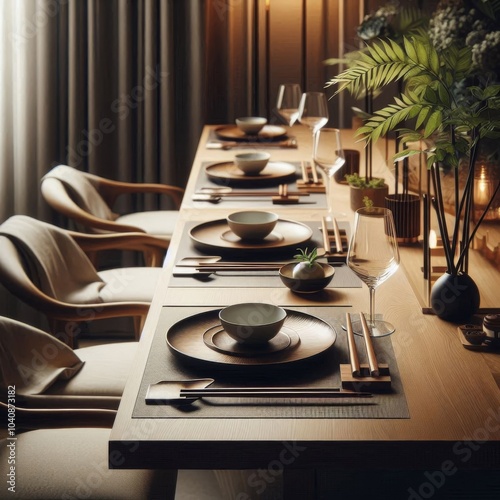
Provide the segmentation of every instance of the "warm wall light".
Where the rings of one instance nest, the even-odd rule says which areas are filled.
[[[475,172],[474,187],[474,206],[475,218],[478,219],[482,214],[488,204],[495,194],[495,190],[499,181],[499,176],[497,172],[499,166],[489,163],[480,163]],[[485,220],[499,220],[500,204],[500,195],[497,195],[491,204],[487,214]]]
[[[437,235],[435,231],[436,230],[431,229],[429,232],[429,240],[428,244],[430,249],[436,248],[437,246]]]
[[[486,166],[481,164],[479,171],[476,175],[474,199],[475,204],[479,208],[481,207],[485,208],[488,203],[491,195],[491,191],[490,187],[491,181],[489,178]]]

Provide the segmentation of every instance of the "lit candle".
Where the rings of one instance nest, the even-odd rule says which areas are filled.
[[[474,196],[475,204],[481,207],[485,207],[489,203],[491,194],[490,191],[490,180],[487,174],[487,170],[485,166],[481,165],[479,174],[476,178],[476,184]]]
[[[429,248],[436,248],[437,246],[437,236],[435,230],[431,229],[429,232]]]

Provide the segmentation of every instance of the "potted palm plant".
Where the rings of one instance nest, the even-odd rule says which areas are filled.
[[[469,248],[476,232],[489,208],[489,203],[477,221],[472,222],[475,163],[484,145],[497,142],[500,137],[500,66],[485,67],[479,64],[472,45],[459,45],[453,42],[440,46],[427,30],[404,38],[401,44],[388,38],[371,42],[347,68],[327,83],[337,87],[336,92],[348,91],[357,96],[368,88],[374,92],[394,82],[402,82],[401,91],[391,104],[374,111],[357,131],[369,144],[393,130],[398,131],[403,148],[394,156],[397,162],[414,155],[425,153],[430,171],[434,191],[432,200],[442,237],[447,266],[446,272],[434,285],[431,296],[431,304],[436,314],[444,319],[461,321],[477,311],[479,304],[479,293],[476,285],[467,273]],[[455,178],[454,222],[449,226],[444,210],[441,182],[442,172],[454,168]],[[482,11],[486,17],[500,17],[500,1],[487,2],[488,12]],[[431,143],[425,150],[412,149],[407,145],[416,142]],[[457,1],[448,0],[439,4],[435,16]],[[463,189],[459,184],[458,169],[465,169],[466,181]],[[443,300],[452,288],[459,291],[454,301]],[[500,46],[500,32],[488,40],[497,44],[496,55]],[[460,2],[478,4],[485,9],[483,1]],[[499,191],[500,183],[493,194],[490,203]]]
[[[427,26],[428,22],[419,8],[409,5],[401,5],[400,0],[389,0],[388,2],[380,6],[373,12],[365,16],[363,20],[357,29],[357,37],[363,43],[368,45],[381,38],[394,40],[399,43],[405,35],[416,33]],[[375,206],[385,207],[387,198],[396,197],[398,201],[395,206],[401,207],[400,199],[414,196],[407,193],[398,194],[398,183],[396,178],[395,195],[389,195],[389,187],[383,178],[373,177],[372,172],[371,143],[368,143],[366,149],[366,162],[364,175],[345,175],[346,179],[351,188],[350,192],[351,208],[355,210],[364,206],[364,200],[368,199],[372,201]],[[364,101],[364,109],[357,107],[352,108],[358,122],[370,116],[373,110],[374,103],[380,93],[377,89],[365,87],[360,89],[356,96]],[[324,62],[329,65],[335,65],[339,63],[349,66],[356,65],[359,58],[359,52],[367,51],[365,47],[357,51],[348,52],[343,59],[330,58]],[[404,170],[408,168],[406,162],[403,166],[403,179],[407,177]],[[398,218],[395,216],[396,232],[399,233]],[[398,238],[401,244],[403,239]]]

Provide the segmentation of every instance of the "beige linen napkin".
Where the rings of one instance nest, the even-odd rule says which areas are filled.
[[[103,301],[99,296],[99,292],[105,284],[84,252],[68,233],[57,227],[26,216],[17,215],[11,217],[0,226],[0,234],[11,239],[22,252],[30,268],[31,275],[43,292],[61,301],[73,303],[99,303]]]
[[[34,395],[44,393],[56,380],[67,380],[74,376],[82,367],[84,363],[69,347],[54,337],[29,325],[4,317],[0,317],[0,388],[5,389],[9,386],[15,386],[16,395]]]

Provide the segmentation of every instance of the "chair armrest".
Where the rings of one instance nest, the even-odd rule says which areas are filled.
[[[4,402],[0,400],[0,415],[7,417],[8,412],[15,412],[16,429],[28,430],[32,429],[49,428],[95,427],[102,427],[111,428],[113,424],[116,414],[116,410],[108,409],[66,408],[30,408],[8,405]],[[23,401],[23,396],[19,396],[17,399]],[[27,398],[25,403],[29,403]]]
[[[94,319],[101,319],[126,316],[145,316],[149,309],[149,302],[129,302],[74,304],[62,302],[46,294],[34,285],[25,270],[23,264],[19,258],[13,244],[6,238],[0,238],[0,253],[3,257],[0,266],[0,278],[5,287],[24,301],[36,309],[43,311],[46,315],[55,319],[67,321],[88,321]]]
[[[129,233],[89,234],[71,231],[67,231],[79,245],[91,258],[93,253],[105,250],[126,250],[135,251],[143,253],[146,259],[146,265],[153,267],[161,267],[163,263],[169,244],[169,238],[158,236],[153,236],[146,233],[128,232]]]
[[[44,198],[53,209],[83,225],[84,227],[88,227],[105,231],[118,232],[144,232],[139,228],[133,226],[117,223],[113,221],[94,216],[79,207],[71,198],[63,187],[60,181],[56,179],[49,178],[44,180],[41,186],[41,191]]]
[[[89,234],[72,231],[67,231],[85,252],[115,249],[143,251],[148,251],[152,249],[157,248],[164,252],[169,247],[169,239],[157,236],[153,236],[145,233],[134,232],[105,234]]]
[[[179,209],[181,204],[184,193],[184,189],[170,185],[155,183],[134,183],[112,180],[103,178],[99,178],[98,185],[98,189],[100,193],[109,205],[112,206],[118,197],[123,194],[153,193],[166,195],[172,198],[176,209]]]

